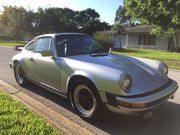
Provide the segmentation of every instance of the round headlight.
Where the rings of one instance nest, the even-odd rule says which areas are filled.
[[[132,81],[131,76],[125,73],[124,73],[120,75],[120,79],[119,82],[120,80],[120,85],[122,89],[126,92],[129,92],[130,87],[131,89]]]
[[[168,67],[165,63],[161,63],[160,65],[160,69],[163,74],[167,75],[168,73]]]

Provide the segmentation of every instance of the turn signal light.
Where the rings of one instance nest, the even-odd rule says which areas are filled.
[[[134,103],[122,102],[118,102],[120,108],[122,105],[123,107],[132,108],[143,108],[147,106],[143,103]]]

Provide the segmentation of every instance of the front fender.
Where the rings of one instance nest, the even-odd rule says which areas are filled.
[[[97,82],[96,84],[95,80],[92,75],[89,74],[83,71],[76,71],[68,77],[66,84],[66,90],[68,90],[69,83],[72,77],[76,76],[80,76],[84,77],[88,79],[96,86],[97,86]]]
[[[18,62],[22,65],[20,66],[23,66],[23,59],[21,57],[21,53],[17,53],[19,54],[14,55],[11,60],[12,65],[13,67],[15,62]]]
[[[132,58],[136,58],[135,59],[140,61],[152,67],[157,70],[159,70],[159,66],[161,63],[161,62],[156,60],[145,58],[136,57],[132,57]]]
[[[98,91],[106,92],[114,94],[121,95],[123,91],[121,91],[121,87],[119,85],[118,79],[119,75],[119,71],[115,70],[107,70],[105,66],[104,69],[102,68],[98,70],[92,70],[94,71],[89,70],[85,71],[79,71],[81,70],[75,71],[72,75],[71,74],[68,78],[66,85],[66,90],[68,89],[68,85],[70,80],[72,77],[77,75],[82,76],[90,80],[96,87]]]

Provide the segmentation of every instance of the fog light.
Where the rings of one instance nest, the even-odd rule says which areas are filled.
[[[142,103],[131,103],[120,101],[118,102],[119,106],[120,107],[124,107],[131,108],[135,108],[137,109],[140,108],[138,109],[146,107],[146,104]]]

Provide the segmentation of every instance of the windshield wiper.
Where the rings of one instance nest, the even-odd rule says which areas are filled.
[[[57,46],[59,46],[68,42],[67,38],[66,40],[65,38],[64,40],[58,43]]]

